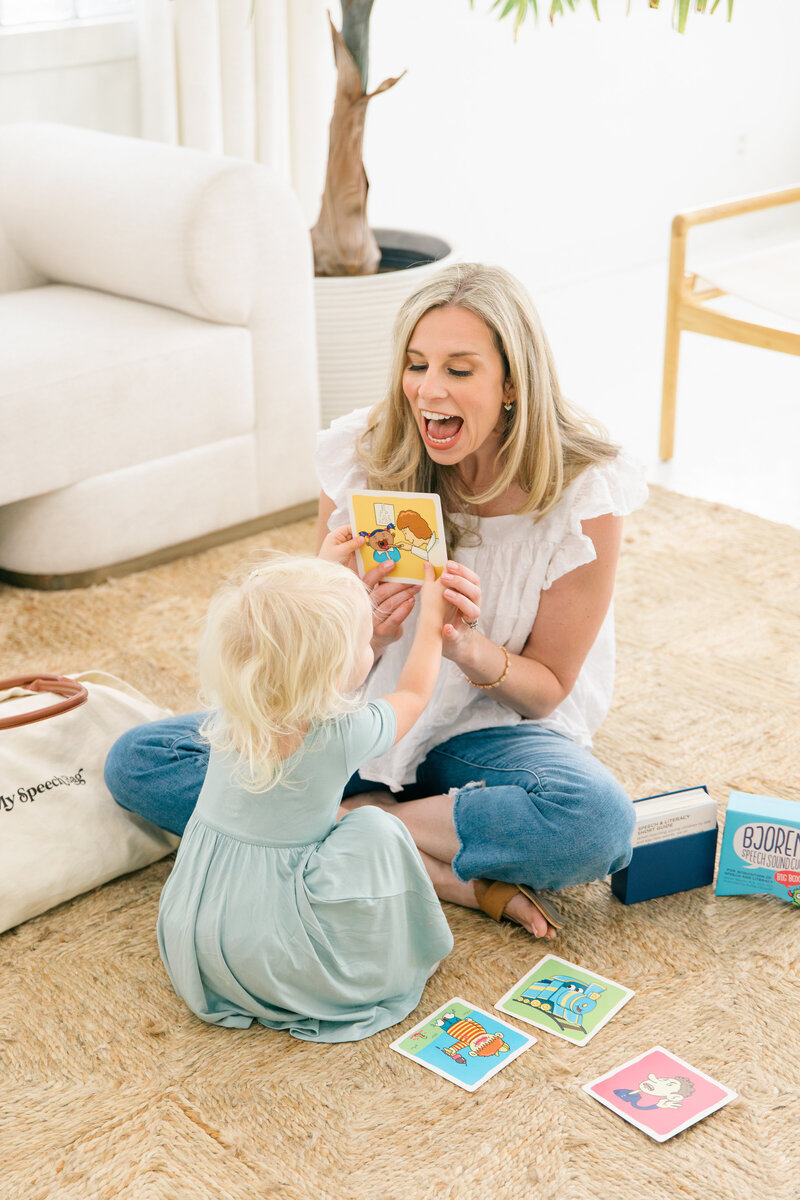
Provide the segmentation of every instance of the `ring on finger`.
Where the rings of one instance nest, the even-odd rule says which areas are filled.
[[[469,621],[462,617],[463,623],[471,630],[476,630],[478,626],[479,621],[477,618],[473,621]]]

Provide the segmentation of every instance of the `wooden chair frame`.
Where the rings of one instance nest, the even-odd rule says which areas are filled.
[[[800,356],[800,334],[737,319],[705,307],[706,303],[727,293],[716,287],[697,290],[698,276],[686,270],[687,233],[694,226],[800,201],[800,186],[743,198],[678,214],[672,222],[660,435],[660,459],[667,460],[673,456],[680,335],[685,330]]]

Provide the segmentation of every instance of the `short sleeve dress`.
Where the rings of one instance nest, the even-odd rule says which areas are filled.
[[[176,992],[196,1015],[208,1023],[243,1028],[255,1021],[303,1040],[330,1042],[358,1040],[403,1020],[418,1004],[431,969],[452,949],[453,940],[439,901],[409,833],[398,819],[379,809],[365,806],[336,821],[344,784],[365,759],[387,752],[396,734],[393,708],[382,700],[314,728],[287,763],[284,778],[264,793],[253,794],[236,783],[232,758],[211,752],[207,776],[161,897],[158,920],[159,951]]]
[[[485,635],[514,654],[521,653],[533,627],[541,596],[562,575],[596,558],[593,543],[583,532],[581,522],[609,513],[623,517],[642,506],[648,495],[642,467],[622,451],[615,458],[589,466],[566,487],[555,506],[538,521],[529,513],[475,519],[456,512],[452,519],[466,526],[471,534],[458,548],[456,559],[479,574],[482,593],[480,627]],[[432,699],[421,718],[398,745],[364,765],[361,776],[397,791],[415,781],[417,768],[432,748],[453,737],[475,730],[521,724],[525,719],[487,693],[471,686],[455,663],[444,660]],[[569,696],[547,717],[533,722],[569,738],[590,749],[593,735],[607,714],[612,697],[615,661],[613,608],[612,604]],[[322,489],[337,505],[329,520],[329,529],[348,522],[347,492],[366,487],[366,469],[355,447],[367,424],[368,409],[359,409],[337,420],[318,435],[316,466]],[[385,650],[366,682],[366,697],[391,694],[415,636],[416,610],[404,622],[402,637]]]

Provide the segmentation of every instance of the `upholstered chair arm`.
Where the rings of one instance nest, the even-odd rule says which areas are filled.
[[[108,135],[69,126],[21,122],[0,127],[0,241],[12,280],[27,287],[45,281],[86,287],[172,308],[211,321],[246,325],[259,298],[259,283],[251,271],[256,241],[264,250],[265,230],[273,230],[275,270],[280,270],[287,253],[307,257],[308,238],[297,201],[286,185],[266,167],[141,140]],[[269,287],[272,262],[259,265]]]
[[[260,513],[288,508],[310,500],[318,491],[312,465],[315,434],[319,423],[313,296],[313,267],[310,239],[297,198],[277,173],[264,166],[146,141],[60,125],[24,123],[0,126],[0,293],[51,283],[79,286],[177,310],[204,321],[248,327],[251,336],[255,466]]]

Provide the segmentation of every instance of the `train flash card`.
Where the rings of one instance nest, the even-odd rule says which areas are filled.
[[[457,997],[391,1044],[390,1048],[470,1092],[475,1090],[536,1042],[535,1038]]]
[[[424,562],[431,562],[437,578],[441,575],[447,560],[440,496],[433,493],[396,493],[377,491],[354,492],[348,494],[351,527],[354,533],[364,535],[366,542],[355,555],[361,577],[378,564],[391,562],[395,565],[387,578],[397,582],[420,583],[424,578]]]
[[[657,1046],[582,1087],[584,1091],[655,1140],[663,1142],[735,1099],[736,1093],[661,1047]]]
[[[495,1008],[577,1045],[585,1045],[635,993],[631,989],[555,956],[546,956],[495,1004]]]

